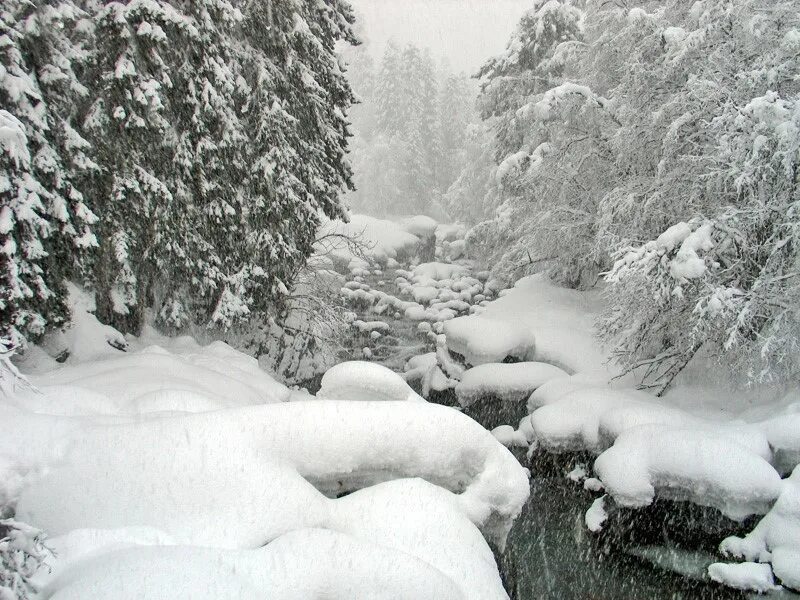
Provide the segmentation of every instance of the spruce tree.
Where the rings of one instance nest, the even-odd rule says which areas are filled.
[[[0,113],[0,269],[0,335],[14,345],[37,339],[49,328],[65,323],[69,316],[64,278],[76,275],[85,251],[97,243],[90,227],[96,218],[84,201],[84,195],[74,182],[77,175],[94,169],[95,165],[85,153],[88,144],[72,125],[72,111],[75,103],[88,92],[78,81],[74,69],[82,69],[83,57],[77,23],[84,16],[72,2],[44,3],[8,0],[0,13],[0,103],[4,108]]]

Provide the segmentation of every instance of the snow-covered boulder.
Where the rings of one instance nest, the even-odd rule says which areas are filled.
[[[414,254],[421,242],[420,237],[411,233],[400,223],[359,214],[355,214],[350,216],[350,222],[329,221],[324,224],[322,231],[326,246],[317,248],[319,254],[326,254],[342,265],[358,265],[364,261],[360,259],[362,254],[372,261],[385,265],[391,260],[395,261],[404,255],[410,256]],[[357,256],[349,242],[342,238],[330,237],[335,235],[348,237],[361,244],[360,252]]]
[[[332,600],[347,600],[358,598],[421,600],[426,597],[459,600],[466,598],[456,583],[434,567],[415,557],[340,533],[321,529],[306,529],[287,533],[262,548],[250,550],[226,550],[210,548],[164,547],[143,547],[104,554],[78,566],[70,575],[49,585],[53,600],[154,600],[167,597],[215,600],[221,599],[258,600],[277,598],[288,600],[304,600],[323,597]]]
[[[467,271],[466,267],[449,263],[437,262],[431,262],[418,265],[413,270],[413,276],[415,280],[423,280],[444,281],[449,280],[466,275]]]
[[[800,464],[800,406],[796,412],[781,415],[756,424],[755,428],[764,433],[774,451],[774,463],[779,472],[786,474],[791,473],[794,468]]]
[[[445,323],[444,330],[448,348],[452,351],[462,355],[469,364],[475,366],[490,363],[498,363],[509,357],[513,357],[524,360],[534,360],[535,342],[533,334],[523,326],[506,321],[494,319],[483,316],[467,316],[453,319]]]
[[[711,564],[708,568],[709,577],[714,581],[735,589],[760,593],[766,593],[777,589],[770,565],[748,562],[735,564],[717,563]]]
[[[620,505],[630,507],[642,507],[651,504],[656,496],[676,500],[687,500],[699,505],[716,508],[731,519],[741,520],[751,515],[765,514],[781,492],[781,478],[768,461],[769,449],[764,439],[757,447],[751,448],[713,429],[654,426],[640,426],[623,432],[616,440],[613,446],[601,454],[594,463],[594,469],[609,495]]]
[[[404,230],[421,238],[427,238],[435,235],[438,225],[437,221],[430,217],[423,215],[417,215],[415,216],[407,217],[401,220],[400,223]]]
[[[538,387],[551,380],[567,377],[567,373],[557,367],[545,363],[531,362],[510,364],[484,364],[471,368],[464,372],[461,382],[456,387],[456,394],[460,404],[465,407],[470,405],[483,396],[493,396],[505,401],[521,401],[525,399]]]
[[[604,382],[591,379],[579,374],[553,379],[546,382],[537,388],[530,396],[527,403],[527,408],[530,413],[543,406],[555,403],[568,394],[575,391],[586,388],[597,387],[601,388],[608,387]]]
[[[615,390],[591,387],[578,389],[563,396],[555,402],[541,407],[534,411],[529,418],[537,443],[546,449],[557,452],[586,450],[598,452],[604,449],[600,435],[600,423],[602,416],[613,409],[648,401],[649,395],[632,390]]]
[[[352,361],[338,364],[327,371],[323,376],[317,397],[321,399],[362,401],[424,401],[407,383],[402,376],[379,364],[359,361]]]
[[[776,576],[787,586],[800,591],[800,466],[797,466],[789,478],[783,480],[780,495],[772,508],[759,522],[751,533],[742,538],[734,536],[724,539],[719,548],[724,554],[749,561],[772,562]]]

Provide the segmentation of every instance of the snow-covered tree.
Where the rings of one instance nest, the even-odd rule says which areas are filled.
[[[75,175],[93,170],[94,165],[85,152],[88,144],[75,128],[72,120],[75,102],[86,94],[86,88],[78,81],[74,70],[83,66],[84,55],[80,46],[82,14],[73,2],[39,3],[9,0],[0,13],[0,126],[0,283],[0,336],[9,338],[14,346],[41,336],[47,328],[63,324],[68,317],[64,278],[75,274],[85,250],[97,243],[90,227],[97,218],[84,202],[84,195],[75,184]]]
[[[337,2],[249,3],[242,23],[243,37],[247,44],[244,67],[250,78],[247,83],[250,90],[243,108],[245,129],[250,132],[250,140],[245,150],[246,234],[242,239],[232,240],[232,285],[227,286],[212,320],[225,322],[223,304],[227,303],[241,316],[247,311],[268,314],[287,297],[289,287],[312,252],[315,236],[323,214],[330,218],[346,218],[341,193],[352,186],[352,172],[345,156],[349,134],[346,113],[355,98],[335,51],[337,41],[356,43],[351,27],[354,17],[348,3]]]
[[[37,571],[45,565],[50,552],[44,543],[45,533],[27,524],[11,519],[0,520],[0,600],[27,600],[34,597],[36,592],[31,580]]]
[[[499,182],[504,202],[499,217],[475,230],[471,238],[496,240],[496,270],[513,277],[548,267],[556,279],[574,286],[593,285],[600,271],[608,268],[612,309],[601,324],[601,334],[614,343],[619,358],[649,386],[662,391],[697,353],[715,355],[750,381],[784,381],[796,376],[797,313],[795,296],[797,171],[798,27],[794,2],[712,0],[700,3],[654,0],[622,5],[590,0],[578,9],[576,2],[541,2],[523,19],[506,55],[484,67],[483,115],[499,119],[496,138]]]

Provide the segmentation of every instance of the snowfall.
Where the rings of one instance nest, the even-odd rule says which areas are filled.
[[[326,371],[317,395],[282,384],[260,367],[257,360],[220,341],[203,345],[188,337],[167,338],[149,328],[139,337],[126,336],[96,321],[91,295],[73,285],[74,324],[68,331],[10,361],[6,356],[0,403],[0,506],[13,507],[14,519],[45,531],[49,556],[34,578],[42,599],[110,598],[491,599],[507,598],[495,560],[529,495],[530,476],[510,449],[553,453],[590,452],[595,462],[569,478],[597,494],[586,510],[585,528],[600,533],[612,509],[640,510],[658,499],[689,502],[716,510],[735,522],[758,517],[749,535],[719,539],[718,561],[707,568],[707,579],[739,589],[760,592],[800,588],[800,397],[796,391],[766,402],[757,392],[731,392],[698,364],[661,399],[636,389],[632,377],[621,377],[593,334],[593,321],[604,301],[601,291],[581,292],[557,288],[541,275],[524,278],[507,290],[487,272],[476,272],[465,255],[464,227],[439,225],[424,217],[392,221],[357,215],[344,227],[370,241],[366,253],[335,247],[325,267],[346,271],[341,297],[374,317],[351,320],[357,333],[375,341],[387,332],[386,314],[407,320],[436,350],[411,357],[399,374],[375,362],[343,362]],[[484,400],[525,406],[526,418],[488,431],[461,411]],[[365,275],[392,269],[397,295],[371,289]],[[429,262],[409,260],[428,240],[435,250]],[[444,406],[428,400],[445,391],[454,393],[458,406]]]

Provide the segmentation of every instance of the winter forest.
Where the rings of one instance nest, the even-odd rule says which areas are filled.
[[[481,600],[800,599],[800,0],[4,0],[0,6],[0,600]]]

